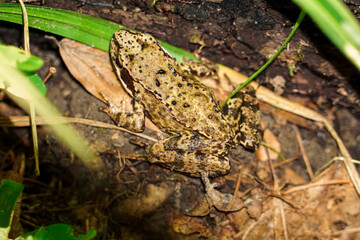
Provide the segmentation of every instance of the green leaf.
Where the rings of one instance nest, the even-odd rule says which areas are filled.
[[[40,58],[36,56],[29,56],[23,60],[17,60],[17,61],[16,65],[19,70],[26,72],[34,72],[42,67],[44,63],[44,61]]]
[[[96,236],[97,232],[94,230],[89,231],[86,235],[81,234],[77,237],[74,236],[74,231],[73,227],[70,226],[65,224],[56,224],[45,227],[41,227],[38,229],[34,231],[25,234],[15,239],[18,240],[71,240],[87,240],[91,239]]]
[[[97,18],[74,12],[65,10],[30,5],[26,5],[29,21],[29,26],[48,32],[49,32],[82,42],[88,45],[93,46],[102,50],[107,51],[109,50],[109,43],[112,36],[115,31],[125,27],[103,19]],[[22,16],[22,12],[19,4],[5,3],[0,3],[0,20],[4,20],[20,24],[23,24]]]
[[[29,72],[33,72],[39,69],[43,66],[44,63],[42,59],[36,56],[31,55],[27,55],[25,51],[19,48],[12,46],[8,46],[0,44],[0,53],[6,57],[6,61],[1,62],[8,66],[14,67],[20,69],[18,70]]]
[[[44,96],[45,96],[47,92],[47,89],[42,80],[35,72],[34,74],[33,74],[29,76],[28,77],[31,83],[39,90],[43,97]]]
[[[47,91],[46,87],[43,83],[41,78],[34,72],[43,66],[44,63],[42,59],[36,56],[26,55],[24,50],[13,46],[0,45],[0,62],[4,63],[4,67],[9,71],[16,69],[20,70],[24,75],[28,77],[28,78],[40,92],[44,97]],[[11,79],[4,79],[0,73],[0,89],[5,89],[14,95],[26,99],[26,93],[17,91],[12,89],[11,84]],[[4,83],[7,82],[7,84]]]
[[[109,21],[66,10],[57,9],[31,5],[26,5],[29,21],[29,26],[35,28],[63,36],[102,50],[105,51],[109,51],[110,40],[114,32],[120,29],[126,29],[126,27]],[[3,20],[20,24],[22,24],[22,12],[19,4],[13,3],[0,3],[0,20]],[[163,47],[174,57],[180,62],[183,62],[183,57],[197,61],[199,61],[189,52],[166,43],[161,42]]]
[[[13,211],[14,211],[16,203],[22,192],[24,187],[25,186],[21,184],[7,179],[3,179],[1,182],[0,191],[0,239],[8,239],[7,237],[10,230]]]

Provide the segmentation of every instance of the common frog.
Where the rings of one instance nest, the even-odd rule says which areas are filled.
[[[250,149],[256,148],[259,144],[261,139],[259,106],[253,89],[248,87],[244,89],[228,102],[226,106],[221,109],[211,90],[197,80],[196,75],[205,76],[204,68],[194,69],[195,64],[191,65],[181,65],[162,48],[160,43],[150,34],[133,32],[128,30],[119,30],[113,36],[110,47],[110,55],[114,70],[126,91],[133,97],[134,105],[133,112],[115,112],[114,108],[103,109],[118,125],[135,132],[140,132],[144,130],[144,121],[145,115],[163,131],[169,133],[170,137],[154,143],[147,148],[148,158],[151,163],[156,163],[173,170],[186,173],[198,177],[205,171],[210,177],[226,174],[230,168],[227,156],[229,149],[236,147],[239,143]]]

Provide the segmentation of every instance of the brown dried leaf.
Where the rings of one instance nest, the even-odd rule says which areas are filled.
[[[299,175],[294,171],[291,168],[285,167],[283,177],[283,183],[288,183],[296,185],[304,184],[305,183],[305,179]]]
[[[264,132],[264,136],[263,138],[266,143],[277,151],[280,152],[281,152],[281,146],[275,135],[268,129],[267,128]],[[267,161],[268,159],[267,151],[265,146],[261,145],[256,152],[257,159],[261,161]],[[279,157],[277,153],[276,153],[270,149],[268,149],[268,152],[271,160],[274,160],[278,158]]]
[[[113,71],[110,61],[108,53],[78,42],[65,38],[60,41],[60,53],[62,58],[73,77],[81,83],[87,91],[97,98],[106,103],[107,102],[111,103],[117,111],[126,111],[124,112],[132,111],[132,105],[131,103],[132,99],[124,90]],[[157,132],[161,132],[150,120],[146,118],[145,123],[147,127]],[[105,102],[104,96],[106,100]]]
[[[93,95],[104,102],[106,102],[103,96],[105,96],[110,103],[115,107],[127,111],[131,111],[131,98],[123,89],[120,83],[113,72],[108,53],[91,47],[69,39],[62,39],[59,44],[61,56],[70,72],[76,80],[77,80]]]

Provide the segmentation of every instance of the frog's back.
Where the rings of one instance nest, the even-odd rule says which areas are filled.
[[[214,97],[212,91],[195,79],[190,77],[176,85],[156,90],[154,97],[161,95],[165,98],[157,98],[159,106],[154,108],[152,101],[144,101],[144,104],[149,116],[157,126],[170,132],[196,131],[210,138],[216,137],[223,132],[227,132],[227,123],[223,118],[219,110],[219,106]]]
[[[136,99],[144,104],[148,116],[157,126],[163,130],[173,133],[187,131],[196,131],[210,138],[217,137],[222,134],[228,132],[228,126],[221,114],[219,106],[214,97],[213,92],[201,83],[192,75],[188,72],[184,72],[172,57],[162,49],[161,44],[148,34],[127,33],[124,34],[131,34],[131,44],[124,41],[119,48],[126,48],[126,50],[119,51],[119,57],[127,73],[122,75],[123,81]],[[132,79],[132,81],[126,81],[126,79]],[[133,35],[139,37],[134,39]]]

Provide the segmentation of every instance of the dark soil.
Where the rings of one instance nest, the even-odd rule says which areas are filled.
[[[76,125],[80,133],[91,144],[95,145],[106,167],[100,173],[89,170],[45,129],[39,126],[41,177],[34,175],[33,154],[30,129],[24,128],[2,128],[0,146],[1,171],[10,171],[23,156],[27,160],[23,175],[25,187],[22,204],[22,213],[20,220],[25,233],[39,226],[62,222],[72,225],[78,233],[84,233],[90,229],[98,230],[98,239],[177,239],[182,237],[171,230],[170,222],[177,215],[190,210],[199,204],[204,192],[200,179],[192,178],[149,164],[145,161],[131,156],[135,153],[145,155],[144,149],[130,143],[131,135],[111,130],[100,130],[90,126]],[[53,0],[44,2],[44,6],[70,10],[113,21],[134,29],[153,34],[156,38],[190,51],[198,49],[200,45],[189,42],[194,34],[206,43],[200,55],[234,69],[246,75],[251,75],[265,63],[269,54],[280,46],[290,32],[300,11],[295,5],[272,0],[176,1],[159,1],[150,9],[151,0],[114,1],[106,0],[76,1]],[[277,92],[276,84],[270,80],[280,75],[286,80],[280,95],[305,104],[330,118],[354,158],[360,159],[360,127],[359,73],[326,38],[310,19],[306,18],[290,44],[290,49],[257,78],[258,83]],[[98,111],[98,107],[105,105],[88,93],[70,75],[60,57],[55,41],[44,37],[47,33],[32,29],[30,33],[32,53],[45,60],[45,65],[39,72],[40,77],[45,77],[49,67],[56,67],[57,73],[46,83],[49,98],[65,116],[74,116],[107,122],[111,122],[106,115]],[[313,123],[311,128],[300,128],[304,144],[314,172],[339,153],[335,143],[326,131]],[[262,117],[265,127],[271,130],[278,138],[285,158],[300,156],[292,124],[282,125],[273,116],[271,110],[263,110]],[[155,211],[130,213],[122,208],[126,200],[145,195],[149,185],[158,186],[157,191],[165,191],[168,196]],[[254,153],[239,148],[231,152],[232,171],[226,179],[236,178],[238,165],[245,165],[256,174],[256,163]],[[0,40],[6,44],[22,46],[22,27],[15,24],[0,22]],[[8,98],[3,97],[0,114],[4,116],[25,115]],[[303,161],[296,161],[290,165],[299,175],[309,181]],[[232,193],[236,183],[232,180],[222,184],[220,191]],[[358,7],[355,2],[349,5],[358,18]],[[127,158],[122,168],[118,153]],[[295,53],[301,43],[301,60]],[[240,191],[244,191],[252,185],[243,183]],[[291,63],[295,66],[294,77],[290,76]],[[214,219],[207,217],[210,225]]]

